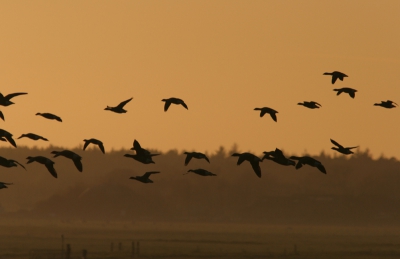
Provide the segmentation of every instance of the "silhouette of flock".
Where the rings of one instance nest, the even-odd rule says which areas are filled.
[[[296,169],[300,169],[304,165],[308,165],[316,168],[323,173],[328,173],[320,161],[308,156],[297,157],[293,156],[286,158],[281,150],[277,148],[274,151],[264,152],[261,158],[249,152],[232,154],[233,157],[238,157],[237,165],[242,164],[245,160],[249,162],[253,170],[258,177],[261,177],[261,169],[259,163],[266,159],[285,166],[295,166]],[[153,154],[149,151],[141,147],[138,141],[134,140],[132,149],[135,153],[123,155],[144,164],[150,164],[155,163],[152,158],[161,154]],[[82,157],[70,150],[63,150],[61,151],[52,151],[51,154],[54,154],[53,158],[60,156],[71,159],[79,172],[83,172]],[[27,164],[34,162],[43,164],[54,178],[57,178],[57,173],[54,167],[55,162],[48,158],[43,156],[28,156]],[[173,97],[166,99],[162,99],[164,106],[164,111],[167,112],[171,104],[181,105],[188,110],[188,105],[181,99]],[[20,95],[26,95],[27,93],[22,92],[9,94],[5,96],[0,93],[0,106],[8,106],[14,104],[11,99]],[[331,149],[347,156],[354,153],[350,150],[359,147],[344,147],[334,140],[330,139],[331,143],[336,146]],[[203,159],[210,163],[206,155],[199,152],[184,152],[186,157],[183,165],[187,166],[192,158]],[[158,174],[160,171],[149,171],[140,176],[133,176],[129,178],[144,183],[154,183],[149,177],[153,174]],[[26,170],[24,166],[16,160],[4,158],[0,156],[0,165],[7,168],[20,166]],[[276,123],[278,111],[268,107],[262,107],[253,109],[259,111],[262,118],[267,112]],[[89,139],[84,139],[83,151],[90,144],[97,145],[103,154],[105,154],[105,149],[102,141],[93,138]],[[133,97],[122,102],[114,107],[107,106],[104,110],[108,110],[117,113],[126,113],[124,106],[133,99]],[[0,141],[9,142],[12,146],[17,147],[11,133],[3,129],[0,129]],[[342,82],[347,75],[338,71],[328,72],[322,74],[332,76],[332,83],[333,85],[339,78]],[[201,176],[215,176],[217,175],[205,169],[189,169],[186,174],[192,172]],[[339,95],[343,93],[349,94],[350,98],[355,98],[355,94],[357,90],[346,87],[345,88],[333,89]],[[305,101],[297,104],[310,109],[319,109],[322,105],[314,101]],[[39,140],[48,141],[48,139],[33,133],[27,133],[21,135],[18,139],[25,137],[36,141]],[[373,105],[390,109],[398,106],[395,102],[389,100],[380,102]],[[49,113],[35,113],[47,119],[62,122],[62,120],[59,116]],[[13,183],[0,182],[0,189],[6,188]],[[0,118],[5,121],[4,114],[0,110]]]

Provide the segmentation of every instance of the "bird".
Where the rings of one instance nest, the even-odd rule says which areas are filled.
[[[333,143],[333,144],[337,146],[338,147],[332,147],[331,149],[335,150],[341,153],[346,155],[353,154],[355,153],[350,150],[356,148],[359,146],[351,147],[346,147],[346,148],[339,144],[339,143],[332,139],[329,140]]]
[[[290,159],[297,160],[298,160],[297,164],[295,168],[298,169],[302,167],[303,165],[307,164],[313,167],[317,167],[319,170],[320,171],[325,174],[327,173],[325,168],[320,161],[308,156],[299,157],[295,156],[291,156]]]
[[[15,160],[5,158],[0,156],[0,165],[4,167],[10,168],[11,167],[17,167],[17,165],[19,165],[26,170],[26,168],[21,164]]]
[[[22,134],[18,139],[25,137],[29,138],[33,140],[37,140],[42,139],[40,140],[48,141],[48,139],[33,133],[29,133],[25,134]]]
[[[72,160],[73,161],[75,166],[78,170],[78,171],[82,172],[83,168],[81,160],[83,158],[74,152],[69,150],[63,150],[61,151],[53,151],[50,153],[54,154],[54,158],[59,156],[63,156]]]
[[[135,160],[144,164],[148,164],[152,163],[155,164],[155,163],[152,159],[153,156],[161,155],[159,154],[147,154],[143,155],[135,154],[126,154],[123,156],[128,157],[135,159]]]
[[[386,100],[388,101],[381,101],[381,103],[376,103],[373,105],[378,106],[382,106],[382,107],[390,109],[391,108],[396,108],[394,107],[398,106],[398,104],[390,100]]]
[[[263,117],[265,113],[269,113],[272,118],[276,123],[277,121],[276,113],[278,113],[277,111],[271,108],[267,107],[262,107],[264,108],[254,108],[254,110],[260,110],[260,117]]]
[[[262,160],[258,157],[253,154],[246,152],[244,153],[233,153],[231,156],[239,157],[237,163],[237,165],[240,165],[242,162],[247,161],[250,163],[254,171],[259,178],[261,178],[261,169],[259,163],[260,162],[262,162]]]
[[[187,173],[192,172],[199,175],[204,176],[215,176],[217,175],[213,173],[204,169],[192,169],[188,170],[186,174],[189,174]]]
[[[133,97],[129,99],[120,103],[118,106],[114,107],[107,106],[104,110],[109,110],[116,113],[124,113],[128,112],[124,109],[123,108],[125,105],[133,99]]]
[[[298,105],[302,105],[308,108],[313,109],[322,107],[322,105],[314,101],[309,101],[311,102],[305,101],[302,103],[298,103]]]
[[[36,113],[36,115],[39,115],[47,119],[54,120],[58,120],[56,121],[62,122],[62,119],[59,117],[53,114],[49,113]]]
[[[186,153],[185,165],[186,167],[192,158],[201,159],[205,159],[209,164],[210,162],[206,155],[202,153],[198,152],[184,152],[185,155]]]
[[[141,146],[137,140],[135,139],[133,143],[133,147],[130,149],[135,151],[137,155],[150,155],[151,153],[151,152],[141,147]]]
[[[1,129],[0,130],[0,140],[1,138],[4,142],[5,140],[3,139],[6,139],[12,146],[17,147],[17,146],[13,138],[12,137],[13,135],[9,132],[5,130]]]
[[[337,95],[339,95],[343,92],[349,94],[349,95],[351,98],[355,98],[355,92],[356,94],[357,90],[351,88],[345,87],[346,88],[334,89],[332,90],[337,91]]]
[[[28,159],[27,165],[29,163],[36,162],[40,163],[46,166],[47,169],[54,178],[57,178],[57,173],[54,167],[54,162],[48,158],[47,158],[43,156],[37,156],[33,157],[29,156],[25,159]]]
[[[7,185],[11,185],[14,183],[10,183],[0,182],[0,189],[7,188],[8,188]]]
[[[333,71],[335,72],[326,72],[322,75],[331,75],[332,77],[332,84],[334,84],[338,78],[339,79],[342,81],[343,81],[344,77],[348,77],[347,75],[343,73],[338,71]]]
[[[9,100],[12,98],[20,95],[24,95],[28,93],[22,92],[18,92],[20,93],[15,93],[9,94],[5,96],[1,93],[0,94],[0,105],[3,106],[8,106],[12,104],[15,104],[11,101]]]
[[[165,113],[166,112],[171,104],[173,103],[174,104],[181,105],[185,108],[188,109],[187,105],[185,103],[182,99],[172,97],[172,98],[167,99],[163,99],[161,100],[165,102],[164,109]]]
[[[89,144],[93,144],[98,145],[98,146],[102,152],[104,154],[105,154],[104,145],[103,147],[103,142],[97,139],[92,138],[90,139],[85,139],[83,140],[85,143],[83,147],[83,150],[85,150]]]
[[[280,149],[276,148],[275,151],[265,152],[263,152],[264,154],[263,158],[260,160],[262,161],[265,159],[271,160],[279,164],[284,165],[286,166],[291,165],[295,166],[295,161],[289,159],[284,156],[282,151]]]
[[[158,171],[149,171],[151,172],[146,172],[144,175],[140,176],[133,176],[128,179],[133,179],[143,183],[152,183],[154,182],[150,179],[148,178],[153,174],[157,174],[161,172]]]

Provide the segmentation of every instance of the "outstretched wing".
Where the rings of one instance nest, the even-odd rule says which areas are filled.
[[[191,160],[192,158],[192,155],[191,154],[187,154],[186,158],[185,159],[185,165],[186,167]]]
[[[0,111],[0,118],[4,121],[5,121],[3,113]]]
[[[78,171],[82,172],[83,168],[81,161],[81,159],[72,159],[76,168],[78,169]]]
[[[188,107],[183,100],[182,102],[181,100],[181,105],[187,109],[188,109]]]
[[[357,146],[353,147],[348,147],[345,149],[351,149],[358,148],[360,146]]]
[[[271,112],[270,115],[275,122],[277,122],[277,117],[275,112]]]
[[[54,164],[46,163],[45,165],[48,170],[54,178],[57,178],[57,173],[53,165]]]
[[[339,148],[343,148],[344,147],[332,139],[330,139],[331,142]]]
[[[129,99],[120,103],[116,108],[122,109],[125,105],[133,99],[133,97]]]
[[[11,135],[8,135],[4,137],[8,140],[9,143],[15,147],[17,147],[17,146]]]
[[[149,178],[151,174],[156,174],[161,172],[157,171],[149,171],[151,172],[147,172],[142,176],[145,178]]]
[[[356,92],[352,91],[350,92],[349,93],[349,94],[351,98],[355,98],[355,93]]]
[[[324,166],[321,164],[316,167],[322,172],[322,173],[327,174],[327,173]]]
[[[98,145],[103,154],[105,154],[105,151],[103,143],[99,143]]]
[[[23,93],[19,92],[21,93],[14,93],[6,95],[5,98],[9,100],[14,97],[17,96],[26,94],[28,93]]]
[[[260,179],[261,177],[261,169],[258,161],[254,161],[250,162],[253,169],[256,174]]]
[[[167,101],[165,101],[164,110],[166,112],[170,106],[171,104],[171,102]]]
[[[15,160],[10,160],[16,163],[26,170],[26,169],[22,164]]]
[[[332,75],[332,83],[333,85],[336,81],[338,77],[334,75]]]

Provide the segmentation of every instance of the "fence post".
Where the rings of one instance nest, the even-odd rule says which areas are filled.
[[[70,259],[71,255],[71,246],[72,245],[68,244],[66,246],[66,259]]]

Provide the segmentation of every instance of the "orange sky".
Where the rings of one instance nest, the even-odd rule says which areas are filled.
[[[11,132],[16,139],[23,133],[32,132],[48,138],[49,143],[19,138],[16,145],[39,146],[44,147],[50,144],[70,148],[83,144],[85,138],[97,138],[103,141],[107,152],[113,148],[130,148],[135,138],[146,148],[189,150],[214,152],[221,145],[230,148],[235,142],[241,151],[250,151],[260,154],[278,147],[289,153],[302,154],[305,150],[314,155],[323,150],[334,155],[329,138],[334,139],[345,146],[360,146],[361,151],[368,148],[376,158],[380,155],[400,157],[399,124],[400,108],[388,110],[372,104],[387,99],[400,103],[399,77],[400,51],[399,25],[400,1],[231,1],[1,1],[0,6],[0,93],[28,92],[28,95],[15,97],[15,105],[0,108],[6,119],[0,127]],[[180,97],[188,104],[189,110],[174,105],[164,113],[162,98]],[[254,107],[271,107],[279,112],[277,124],[268,115],[261,119]],[[118,114],[103,110],[108,105],[113,106],[131,97],[135,98],[125,106],[127,114]],[[350,76],[332,86],[331,78],[321,74],[335,70],[345,73]],[[332,88],[350,87],[358,90],[355,100],[344,94],[337,96]],[[60,116],[64,122],[50,121],[34,115],[38,112],[50,112]],[[311,110],[295,104],[311,100],[321,103],[322,109]]]

